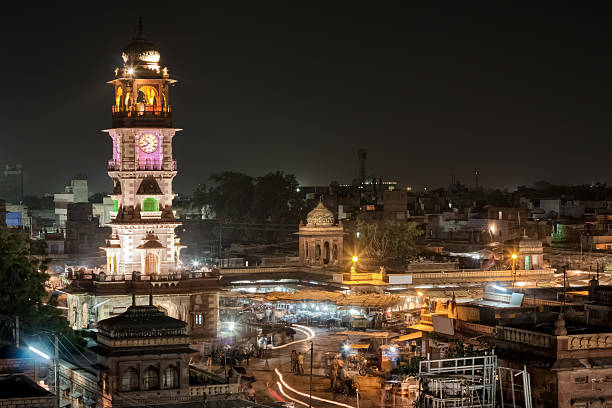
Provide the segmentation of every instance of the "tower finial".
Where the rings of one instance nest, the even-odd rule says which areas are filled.
[[[140,39],[144,38],[144,32],[142,20],[142,16],[139,16],[138,21],[137,31],[138,30],[137,36],[136,38]]]

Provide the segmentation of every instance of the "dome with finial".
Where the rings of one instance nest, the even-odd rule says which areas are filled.
[[[137,29],[137,33],[133,41],[126,46],[122,54],[123,61],[127,67],[134,69],[140,67],[155,70],[159,70],[160,54],[156,46],[144,36],[142,18],[139,18]]]
[[[321,199],[316,207],[307,214],[307,226],[313,226],[317,227],[322,226],[334,226],[334,215],[330,210],[326,208]]]

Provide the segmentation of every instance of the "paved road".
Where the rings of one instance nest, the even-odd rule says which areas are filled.
[[[308,394],[309,390],[309,378],[310,360],[309,355],[310,341],[294,344],[285,348],[274,350],[269,350],[269,357],[265,359],[252,359],[247,369],[248,373],[256,377],[255,388],[257,402],[267,404],[279,402],[274,393],[284,399],[276,383],[279,379],[274,371],[275,367],[282,373],[286,383],[296,390]],[[324,355],[328,352],[338,352],[345,337],[325,330],[316,329],[314,340],[313,381],[313,395],[328,400],[335,401],[357,408],[357,402],[355,397],[347,397],[329,392],[330,380],[325,376]],[[398,396],[392,396],[391,401],[384,401],[382,390],[377,387],[369,387],[360,389],[359,408],[380,407],[412,407],[412,403],[409,399]],[[291,353],[293,349],[305,355],[305,375],[291,374]],[[321,407],[340,407],[334,404],[313,400],[312,406],[316,408]],[[308,404],[308,397],[298,395],[285,389],[287,394]],[[297,334],[296,340],[306,338],[304,334]],[[302,406],[296,403],[296,407]]]

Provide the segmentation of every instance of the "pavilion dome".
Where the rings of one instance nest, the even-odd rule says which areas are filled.
[[[122,57],[126,67],[136,68],[141,67],[152,69],[158,66],[161,56],[159,51],[155,44],[148,40],[144,35],[142,21],[139,20],[137,36],[123,49]]]
[[[101,334],[112,339],[159,337],[174,336],[187,336],[187,323],[182,321],[168,316],[152,305],[144,306],[135,306],[133,305],[120,315],[103,320],[98,323],[98,329]]]
[[[307,225],[316,227],[321,226],[330,226],[334,225],[334,216],[332,212],[324,206],[322,199],[317,206],[307,214]]]

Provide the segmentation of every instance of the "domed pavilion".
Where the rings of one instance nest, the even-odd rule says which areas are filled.
[[[298,233],[299,237],[299,254],[301,263],[305,265],[326,267],[341,265],[343,257],[343,227],[341,223],[336,223],[334,215],[320,200],[317,206],[307,214],[307,220],[306,224],[300,224]]]

